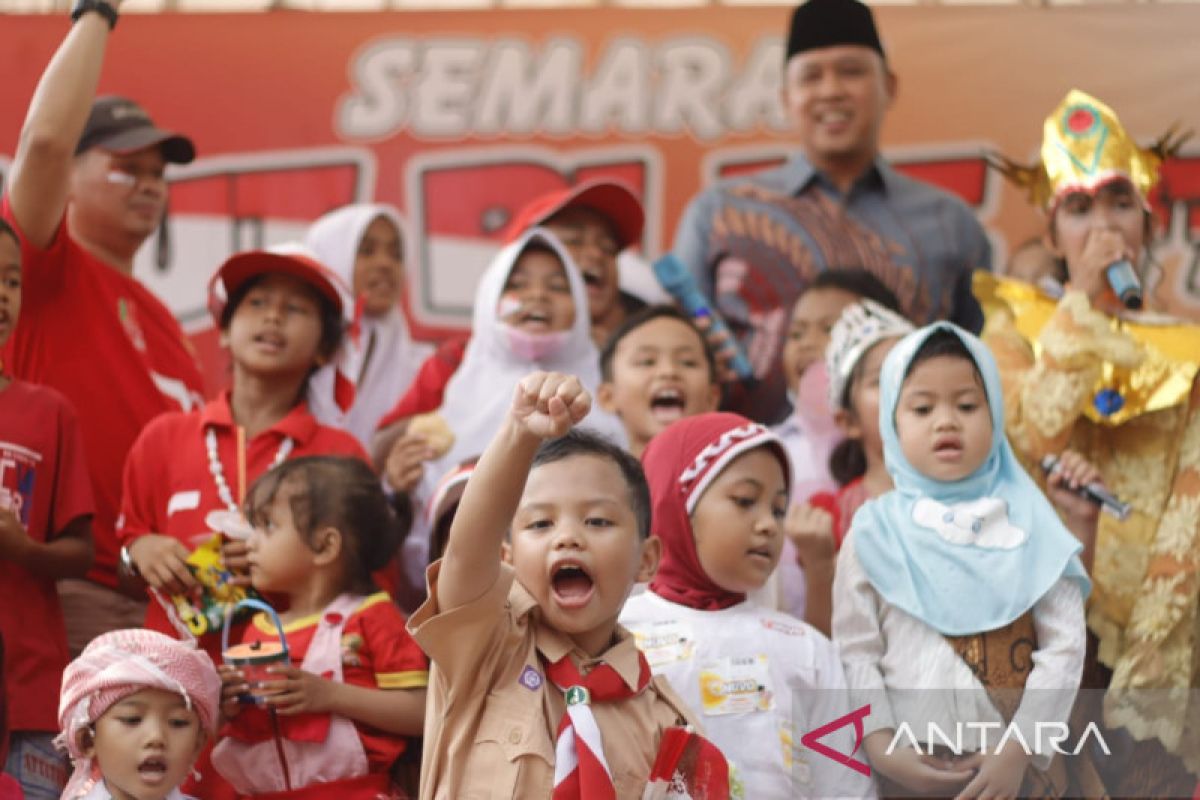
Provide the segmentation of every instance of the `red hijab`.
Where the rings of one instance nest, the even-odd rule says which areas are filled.
[[[715,412],[685,418],[671,425],[652,439],[642,458],[651,494],[653,513],[652,531],[663,541],[662,559],[649,588],[667,600],[700,610],[718,610],[743,602],[746,595],[725,590],[712,581],[700,564],[690,517],[704,491],[729,463],[739,456],[757,447],[766,446],[779,459],[790,487],[791,472],[786,452],[776,436],[764,426],[732,413]]]

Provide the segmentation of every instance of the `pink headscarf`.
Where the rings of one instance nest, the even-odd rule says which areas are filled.
[[[59,704],[60,746],[65,746],[74,761],[74,771],[62,796],[66,800],[81,797],[90,790],[99,776],[92,759],[84,754],[79,743],[79,732],[90,726],[112,706],[126,697],[147,688],[160,689],[182,695],[189,708],[196,712],[205,731],[215,733],[218,717],[221,682],[212,661],[204,651],[159,633],[142,629],[128,629],[106,633],[93,640],[65,670]]]
[[[653,437],[641,459],[651,491],[653,531],[663,542],[662,558],[649,589],[669,601],[701,610],[718,610],[742,602],[746,595],[729,591],[716,584],[702,568],[697,551],[690,516],[704,492],[716,477],[738,456],[763,445],[779,460],[789,487],[791,482],[791,471],[787,456],[777,437],[763,426],[734,413],[714,412],[683,418]]]

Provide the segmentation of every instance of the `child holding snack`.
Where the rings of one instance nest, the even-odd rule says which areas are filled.
[[[747,594],[763,586],[778,562],[782,548],[789,493],[789,463],[780,442],[768,429],[733,413],[706,413],[679,421],[654,438],[643,457],[652,496],[654,532],[663,541],[663,559],[647,591],[628,600],[619,620],[631,630],[655,673],[666,677],[693,709],[701,711],[706,732],[736,768],[735,796],[764,800],[804,797],[874,797],[871,779],[802,746],[800,740],[807,733],[851,711],[838,652],[825,636],[791,616],[756,604]],[[825,738],[822,743],[840,752],[851,752],[856,746],[849,729]]]
[[[422,768],[422,799],[481,796],[534,798],[641,797],[648,782],[660,774],[660,747],[695,719],[665,682],[652,676],[648,663],[616,619],[634,583],[650,579],[658,561],[659,541],[650,536],[650,501],[641,467],[625,451],[593,435],[568,431],[587,416],[592,400],[577,378],[540,371],[526,376],[515,388],[510,407],[468,482],[452,526],[444,558],[428,568],[429,598],[409,621],[409,629],[433,662]],[[727,795],[728,770],[721,758],[702,763],[691,776],[708,775],[710,798]],[[512,538],[506,564],[500,558],[506,532]]]
[[[70,753],[75,768],[62,796],[65,800],[181,800],[179,789],[209,736],[214,732],[218,720],[220,680],[209,656],[195,647],[153,631],[130,629],[110,632],[94,639],[65,670],[57,714],[61,731],[58,743]]]
[[[404,618],[386,594],[375,589],[370,576],[392,557],[402,531],[371,469],[359,459],[312,456],[286,461],[257,480],[247,500],[247,514],[255,529],[247,545],[251,582],[259,592],[286,597],[288,608],[280,617],[293,665],[272,667],[267,678],[252,686],[242,670],[222,665],[224,727],[211,759],[215,767],[243,796],[339,797],[343,800],[368,800],[388,793],[392,766],[422,729],[428,676],[426,658],[404,628]],[[257,615],[242,636],[242,643],[280,645],[279,631],[264,614]],[[238,699],[252,692],[262,699],[261,705],[242,706]],[[278,713],[279,731],[274,728],[268,710]]]
[[[140,575],[152,592],[179,596],[197,589],[198,581],[186,562],[192,551],[214,536],[209,514],[215,511],[237,512],[246,487],[259,475],[290,457],[318,453],[366,456],[351,434],[319,424],[309,412],[304,396],[310,373],[335,355],[342,335],[343,292],[335,276],[299,248],[286,246],[274,250],[243,253],[227,259],[210,282],[210,309],[232,358],[232,388],[196,412],[164,414],[147,426],[135,444],[126,463],[123,511],[119,530],[129,571]],[[182,620],[170,620],[167,601],[149,604],[146,627],[166,632],[177,631]],[[244,541],[226,545],[224,567],[235,572],[244,568]],[[204,622],[196,622],[191,630],[215,658],[218,639]]]

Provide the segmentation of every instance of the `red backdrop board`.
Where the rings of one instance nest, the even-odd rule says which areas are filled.
[[[712,179],[777,162],[789,152],[791,136],[778,99],[786,7],[685,9],[598,9],[358,14],[126,15],[112,37],[101,89],[135,96],[160,122],[193,135],[201,157],[174,172],[169,247],[151,241],[138,258],[137,271],[195,331],[214,378],[222,372],[204,311],[203,285],[217,264],[234,250],[299,236],[312,217],[347,201],[376,199],[397,204],[409,220],[407,252],[413,316],[420,334],[434,336],[467,322],[474,284],[507,220],[526,200],[550,188],[598,174],[619,176],[641,193],[650,218],[641,249],[651,257],[668,247],[686,200]],[[1020,195],[983,167],[985,148],[1030,158],[1038,146],[1042,119],[1074,85],[1113,104],[1133,134],[1148,142],[1175,120],[1200,129],[1200,47],[1200,4],[1061,7],[885,7],[875,10],[901,90],[884,127],[884,149],[903,169],[963,195],[993,236],[1001,265],[1010,245],[1041,231],[1042,223]],[[1192,145],[1169,168],[1155,199],[1160,222],[1154,277],[1157,300],[1178,312],[1200,315],[1200,145]],[[16,17],[0,25],[0,170],[13,154],[23,113],[41,70],[69,26],[65,17]]]

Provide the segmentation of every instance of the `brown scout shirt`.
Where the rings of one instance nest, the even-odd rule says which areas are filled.
[[[512,567],[503,564],[497,581],[476,600],[446,612],[436,603],[440,561],[428,569],[429,599],[409,618],[408,629],[431,660],[421,776],[420,800],[483,800],[493,798],[550,798],[553,788],[556,734],[566,704],[562,695],[545,676],[544,667],[574,650],[583,673],[601,660],[611,665],[631,688],[636,688],[640,669],[634,638],[621,626],[616,629],[617,643],[595,659],[578,650],[568,637],[543,623],[536,601],[514,577]],[[701,727],[664,678],[654,676],[644,692],[630,699],[593,705],[618,798],[641,798],[665,728],[681,725]]]

